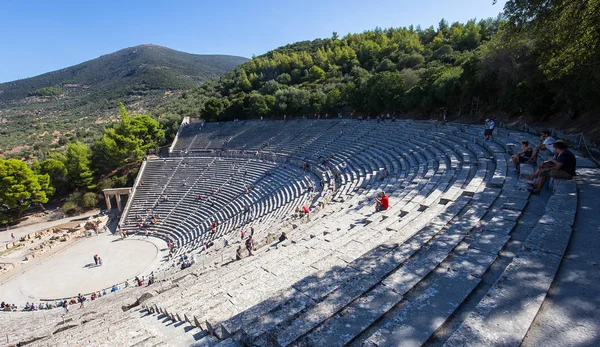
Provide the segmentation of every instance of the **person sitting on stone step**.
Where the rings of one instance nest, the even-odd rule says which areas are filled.
[[[380,180],[384,180],[385,178],[389,177],[389,174],[386,168],[383,168],[380,175]]]
[[[282,242],[286,240],[287,239],[287,235],[285,231],[283,231],[279,238],[279,242]]]
[[[527,190],[534,194],[539,194],[548,177],[555,178],[563,178],[570,179],[576,175],[576,158],[574,154],[568,150],[566,144],[562,141],[556,141],[553,145],[556,155],[556,159],[551,160],[547,163],[549,167],[538,171],[539,178],[534,187]]]
[[[375,198],[376,202],[376,212],[387,210],[389,206],[389,199],[387,195],[386,195],[384,191],[380,192],[379,197],[377,197]]]
[[[540,141],[538,145],[534,150],[531,158],[529,162],[531,164],[535,164],[537,161],[537,157],[540,151],[544,151],[547,155],[555,155],[553,144],[555,143],[555,139],[550,136],[550,130],[543,130],[540,135]]]
[[[523,163],[528,161],[531,159],[533,150],[532,149],[529,144],[529,141],[525,140],[521,142],[521,151],[511,156],[511,161],[514,167],[513,171],[517,171],[518,168],[520,163]]]

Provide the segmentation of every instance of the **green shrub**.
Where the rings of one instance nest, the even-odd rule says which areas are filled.
[[[98,197],[96,193],[92,192],[87,192],[89,193],[84,194],[82,198],[82,206],[85,208],[93,208],[97,206],[98,202]]]
[[[62,207],[61,209],[63,213],[68,214],[76,214],[80,212],[81,210],[80,206],[77,204],[71,201],[67,201]]]
[[[127,183],[127,176],[125,175],[121,176],[117,176],[113,177],[113,187],[125,187]]]

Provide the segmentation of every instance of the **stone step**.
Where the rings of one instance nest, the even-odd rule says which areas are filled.
[[[576,185],[572,181],[563,183],[549,200],[544,214],[529,235],[522,249],[504,271],[475,309],[445,343],[446,346],[512,345],[520,345],[544,300],[560,264],[570,238],[577,205]]]
[[[466,255],[453,257],[439,267],[436,273],[437,278],[421,295],[409,302],[401,303],[401,307],[386,317],[385,323],[365,340],[364,346],[422,346],[429,338],[448,318],[481,281],[481,277],[487,269],[496,259],[495,255],[474,250],[470,250]]]

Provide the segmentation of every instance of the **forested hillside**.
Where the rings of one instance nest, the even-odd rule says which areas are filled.
[[[446,108],[454,115],[469,113],[473,98],[480,98],[480,111],[486,113],[500,111],[512,116],[521,115],[543,118],[558,112],[568,112],[571,116],[598,108],[599,98],[599,0],[588,1],[578,0],[521,1],[513,0],[507,3],[503,14],[497,18],[461,23],[449,23],[442,19],[437,27],[422,28],[418,26],[370,30],[359,34],[349,34],[343,37],[334,32],[330,38],[295,43],[279,48],[257,57],[224,75],[217,81],[207,83],[184,94],[159,110],[159,114],[200,115],[207,120],[225,120],[248,117],[335,113],[342,111],[365,113],[393,112],[430,113]]]

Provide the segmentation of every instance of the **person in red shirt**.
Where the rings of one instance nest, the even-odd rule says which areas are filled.
[[[381,211],[387,210],[389,206],[389,199],[387,195],[382,191],[376,199],[376,212]]]

